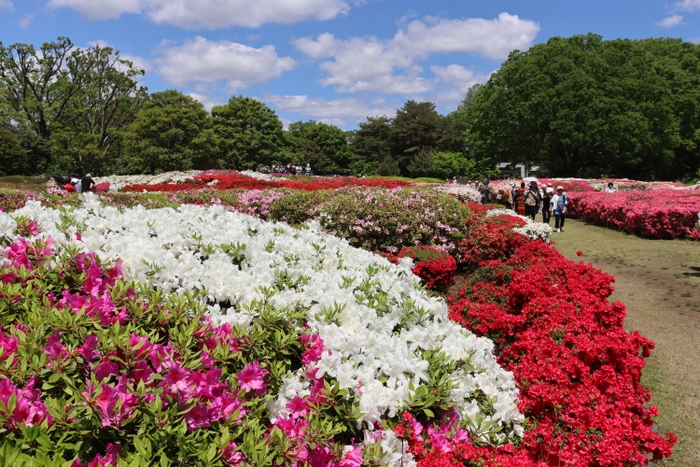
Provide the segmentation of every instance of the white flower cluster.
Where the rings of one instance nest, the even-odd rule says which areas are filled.
[[[436,185],[435,188],[440,191],[450,194],[457,197],[463,202],[472,202],[479,203],[481,200],[481,196],[479,192],[475,189],[471,187],[465,185],[455,184],[446,184],[442,185]]]
[[[192,179],[194,176],[199,175],[202,171],[188,171],[184,172],[166,172],[155,175],[114,175],[102,177],[92,177],[96,183],[110,182],[109,192],[117,192],[126,185],[140,184],[138,185],[159,184],[173,182],[182,182],[188,179]]]
[[[532,240],[536,240],[540,239],[548,243],[551,234],[553,230],[549,224],[534,221],[528,217],[517,214],[515,211],[503,208],[498,208],[487,211],[486,216],[487,217],[502,215],[507,215],[517,217],[527,222],[527,224],[522,227],[513,228],[513,231],[520,233],[528,237]]]
[[[499,442],[521,436],[523,417],[516,408],[517,391],[512,373],[500,368],[493,354],[493,341],[476,336],[448,319],[446,304],[419,287],[419,279],[411,273],[410,259],[396,266],[377,255],[349,246],[347,241],[321,232],[314,222],[305,230],[296,230],[284,224],[267,223],[220,206],[183,205],[176,209],[120,209],[101,206],[97,197],[89,193],[82,196],[84,206],[67,212],[46,208],[33,201],[12,214],[0,213],[0,226],[8,224],[7,217],[26,216],[38,222],[43,235],[51,235],[58,245],[75,244],[104,258],[121,258],[127,278],[163,288],[167,292],[207,290],[213,320],[246,325],[256,318],[246,313],[246,305],[263,295],[262,287],[275,291],[268,300],[278,308],[306,309],[308,326],[323,339],[326,348],[316,366],[320,373],[336,379],[341,387],[349,389],[358,402],[363,424],[368,427],[385,415],[393,416],[406,407],[409,399],[436,374],[426,355],[436,350],[456,365],[448,376],[453,387],[449,397],[475,440]],[[279,396],[275,415],[285,417],[284,402],[308,389],[289,380]],[[222,310],[218,304],[228,301],[234,306]],[[78,232],[83,241],[75,240]]]

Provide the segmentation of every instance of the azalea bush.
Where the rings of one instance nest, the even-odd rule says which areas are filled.
[[[351,245],[370,251],[396,253],[403,247],[418,245],[433,246],[445,252],[454,252],[456,243],[463,235],[463,226],[471,212],[456,199],[428,188],[409,188],[385,189],[355,187],[326,192],[307,193],[298,191],[273,202],[270,211],[270,218],[299,225],[315,218],[326,232],[347,239]]]
[[[412,270],[413,274],[421,278],[421,281],[426,288],[431,290],[444,291],[454,283],[457,270],[457,263],[454,257],[435,248],[423,245],[412,247],[408,247],[404,248],[395,256],[390,253],[383,255],[396,264],[400,258],[411,258],[414,263]]]
[[[513,376],[497,366],[489,339],[478,338],[448,319],[445,302],[426,293],[410,270],[412,262],[404,258],[395,266],[378,256],[351,247],[346,241],[320,232],[317,224],[303,230],[263,222],[219,206],[204,207],[188,205],[173,209],[121,209],[101,205],[97,196],[84,196],[81,208],[54,210],[33,201],[11,214],[0,214],[0,236],[6,243],[3,276],[5,300],[68,321],[55,323],[30,315],[30,324],[43,327],[35,333],[13,312],[4,320],[12,338],[22,332],[33,337],[15,348],[28,348],[26,378],[11,380],[13,390],[58,419],[54,405],[89,407],[77,417],[71,410],[63,418],[62,432],[48,419],[32,421],[12,425],[12,452],[35,458],[60,449],[62,458],[114,464],[116,458],[132,459],[148,448],[154,459],[208,459],[212,463],[346,465],[413,465],[406,442],[392,432],[405,412],[434,434],[431,442],[448,445],[453,440],[494,447],[517,442],[523,431]],[[40,426],[43,450],[27,449],[27,425]],[[100,269],[100,261],[120,261],[120,268],[129,284],[118,281],[118,271]],[[169,356],[161,366],[145,348],[164,346]],[[44,248],[29,246],[52,239],[59,256],[55,262]],[[37,286],[35,304],[25,297],[24,279]],[[82,433],[82,446],[60,435],[67,430]],[[65,362],[70,363],[76,381],[62,383]],[[43,286],[34,280],[40,273],[60,281]],[[52,403],[45,382],[58,383],[51,395],[62,403]],[[223,412],[221,397],[241,410]],[[85,437],[87,425],[101,433]],[[154,308],[153,320],[142,315]]]
[[[528,452],[531,460],[543,461],[546,465],[599,466],[647,465],[649,456],[656,460],[669,456],[677,439],[674,434],[660,435],[654,432],[652,418],[658,415],[658,409],[647,405],[651,392],[640,384],[641,372],[654,344],[636,332],[629,334],[622,328],[626,309],[620,302],[609,303],[613,278],[582,262],[574,263],[566,259],[552,247],[540,242],[532,242],[519,247],[516,254],[507,259],[484,262],[474,274],[454,286],[448,295],[451,319],[496,342],[499,363],[515,374],[520,391],[519,404],[530,423],[521,448]],[[505,460],[502,465],[516,465]]]
[[[693,190],[658,190],[646,192],[630,192],[571,194],[570,215],[591,223],[616,229],[646,238],[664,239],[683,238],[700,240],[700,233],[695,229],[695,225],[700,219],[700,192]]]

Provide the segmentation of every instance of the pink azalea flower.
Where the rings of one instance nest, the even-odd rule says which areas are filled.
[[[47,339],[47,343],[44,349],[45,354],[49,357],[49,366],[59,360],[63,361],[67,359],[69,355],[66,349],[60,342],[60,333],[58,330]]]
[[[298,396],[296,396],[286,404],[286,407],[290,412],[293,418],[295,418],[306,415],[308,412],[308,405],[307,401],[302,398]]]
[[[100,356],[100,354],[96,347],[99,341],[95,335],[90,335],[85,338],[85,343],[76,350],[85,360],[87,362],[92,362],[96,358]]]
[[[241,389],[253,391],[257,393],[262,392],[267,388],[263,379],[267,376],[268,372],[260,368],[259,363],[255,361],[251,364],[247,365],[237,376],[237,380],[241,385]]]

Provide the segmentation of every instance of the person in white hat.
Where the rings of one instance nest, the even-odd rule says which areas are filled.
[[[551,210],[553,210],[555,218],[555,227],[554,231],[559,233],[563,232],[563,228],[566,216],[569,199],[567,195],[565,194],[563,186],[559,185],[556,189],[556,194],[551,198],[550,205]]]

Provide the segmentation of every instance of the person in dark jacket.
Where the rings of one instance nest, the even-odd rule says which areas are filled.
[[[82,193],[83,192],[87,192],[91,191],[91,189],[95,184],[94,180],[91,178],[91,174],[86,174],[81,180]]]

